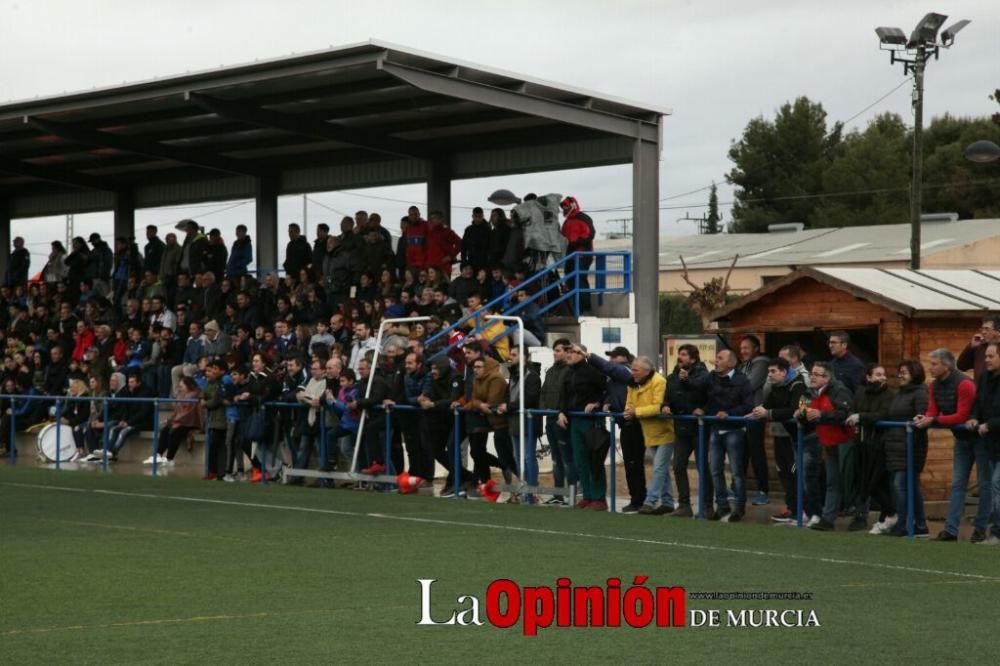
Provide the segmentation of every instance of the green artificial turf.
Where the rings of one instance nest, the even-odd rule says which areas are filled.
[[[531,660],[540,663],[658,663],[738,659],[741,663],[846,660],[931,661],[973,659],[984,654],[996,626],[1000,548],[919,542],[855,533],[824,533],[751,524],[727,524],[388,494],[71,473],[3,465],[0,469],[0,653],[1,663],[229,663],[358,661],[463,663]],[[628,587],[636,575],[648,575],[650,585],[684,586],[690,592],[739,591],[811,591],[812,601],[688,601],[688,609],[733,610],[750,608],[813,609],[823,624],[818,628],[549,628],[530,638],[515,628],[420,626],[419,578],[434,578],[434,616],[447,617],[461,593],[484,597],[492,580],[508,577],[521,585],[554,585],[558,577],[570,577],[576,585],[596,585],[615,575]]]

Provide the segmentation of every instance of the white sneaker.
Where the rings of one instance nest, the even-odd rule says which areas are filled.
[[[882,524],[884,528],[883,533],[886,533],[892,530],[896,526],[898,519],[898,515],[891,515],[893,516],[888,516]]]
[[[1000,537],[991,534],[988,538],[976,545],[994,546],[1000,545]]]
[[[223,477],[223,481],[228,482],[235,482],[236,480],[232,474],[227,474]]]
[[[884,522],[876,522],[873,526],[869,531],[869,534],[874,535],[881,535],[887,531]]]
[[[817,515],[811,516],[806,524],[806,527],[812,527],[816,525],[821,521],[821,516]]]
[[[163,457],[159,460],[158,464],[163,467],[175,467],[175,461]]]
[[[158,454],[154,454],[154,455],[147,458],[148,459],[143,460],[142,464],[147,465],[158,464],[162,463],[162,458]]]

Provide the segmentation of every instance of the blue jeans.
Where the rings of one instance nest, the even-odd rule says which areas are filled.
[[[976,466],[979,495],[974,527],[977,531],[985,532],[992,507],[991,478],[991,468],[987,444],[978,437],[973,440],[962,440],[956,439],[954,443],[953,476],[947,520],[944,529],[954,536],[958,536],[961,519],[964,513],[966,493],[972,466]]]
[[[309,461],[315,444],[314,438],[308,434],[303,434],[296,443],[294,437],[289,441],[296,446],[289,446],[293,453],[294,467],[300,469],[307,469],[309,465]]]
[[[559,487],[576,484],[578,480],[573,458],[573,452],[569,436],[569,431],[558,426],[556,417],[550,416],[546,418],[546,434],[550,449],[553,467],[553,480],[554,486]]]
[[[716,497],[717,507],[722,510],[729,505],[727,497],[727,485],[725,481],[725,457],[728,455],[734,490],[736,496],[734,509],[742,512],[746,503],[745,479],[743,473],[743,464],[746,453],[746,442],[744,430],[730,430],[723,433],[713,430],[710,442],[710,462]]]
[[[817,437],[813,435],[804,437],[803,448],[804,486],[803,510],[807,516],[819,515],[823,512],[824,496],[824,490],[822,486],[823,466],[822,449]]]
[[[905,530],[908,518],[907,513],[907,471],[897,471],[893,473],[897,497],[897,512],[898,520],[896,529]],[[923,497],[920,489],[919,472],[914,471],[914,529],[926,528],[926,518]]]
[[[648,485],[645,503],[652,506],[675,506],[671,490],[671,482],[669,473],[674,449],[674,444],[662,444],[654,448],[652,476]]]

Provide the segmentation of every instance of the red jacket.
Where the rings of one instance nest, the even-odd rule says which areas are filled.
[[[425,246],[428,226],[424,220],[421,220],[417,223],[408,223],[403,233],[403,237],[406,242],[406,266],[410,268],[423,269],[427,267]]]
[[[565,220],[562,227],[561,233],[568,240],[567,254],[578,251],[593,251],[593,236],[590,225],[581,217],[582,211],[578,202],[574,197],[567,196],[561,203],[565,216]]]
[[[854,429],[841,423],[821,421],[815,425],[815,432],[821,445],[828,447],[837,446],[850,440],[854,434]],[[813,397],[809,404],[809,408],[818,410],[822,412],[834,412],[838,410],[831,398],[831,390],[825,390],[817,397]]]
[[[439,267],[446,277],[450,279],[453,260],[458,257],[461,251],[461,240],[450,227],[440,225],[435,227],[428,225],[426,233],[425,254],[426,267]],[[446,256],[449,260],[445,261]]]

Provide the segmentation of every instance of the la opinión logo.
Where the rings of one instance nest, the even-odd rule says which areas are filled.
[[[558,578],[555,586],[521,586],[509,579],[496,579],[486,589],[484,605],[476,595],[458,595],[450,615],[433,617],[433,586],[437,579],[418,579],[421,592],[421,615],[417,624],[427,626],[484,626],[480,608],[485,607],[486,621],[493,626],[506,629],[521,623],[523,635],[536,636],[539,629],[553,627],[628,627],[640,628],[652,625],[659,627],[684,627],[687,595],[684,587],[647,587],[648,576],[634,576],[631,586],[623,590],[621,578],[608,578],[605,586],[574,586],[569,578]]]

